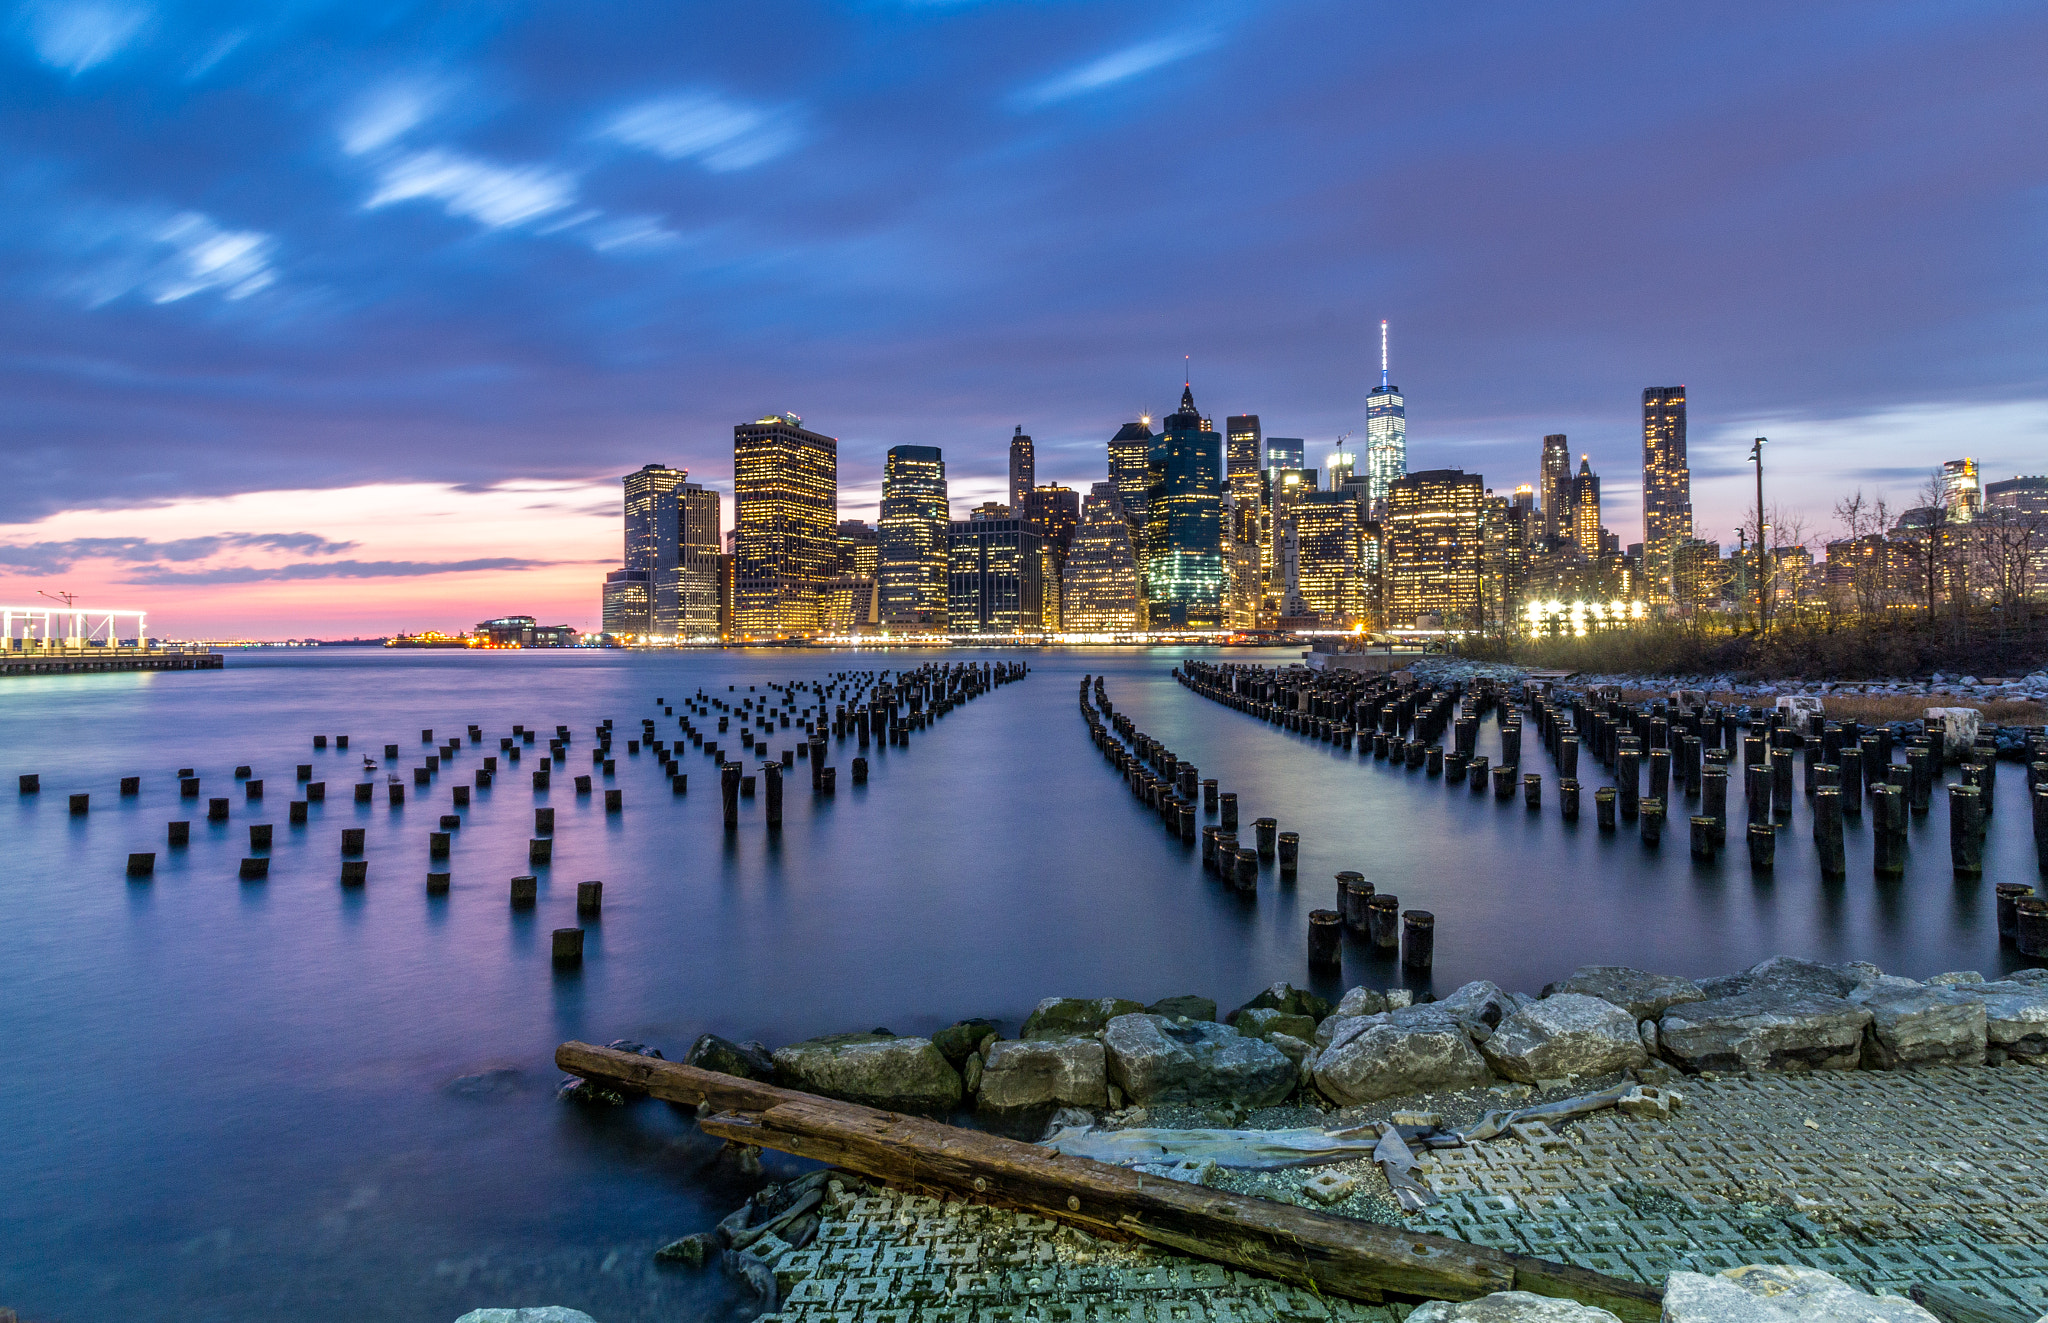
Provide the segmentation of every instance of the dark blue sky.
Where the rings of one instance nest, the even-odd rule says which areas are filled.
[[[2037,4],[1492,4],[1035,2],[445,5],[28,0],[0,28],[1,525],[76,507],[374,482],[584,478],[665,459],[724,483],[733,423],[787,408],[840,439],[848,506],[872,491],[889,444],[944,446],[959,492],[995,487],[1013,423],[1038,437],[1041,479],[1099,480],[1103,442],[1127,416],[1170,408],[1187,354],[1205,411],[1261,413],[1269,433],[1310,437],[1311,461],[1361,422],[1381,316],[1394,323],[1395,378],[1410,398],[1411,467],[1463,465],[1504,487],[1532,479],[1541,434],[1565,430],[1633,511],[1641,387],[1687,383],[1704,532],[1735,519],[1737,440],[1764,429],[1814,523],[1857,482],[1906,495],[1932,463],[1971,452],[1994,477],[2048,458],[2043,260],[2048,231],[2048,10]]]

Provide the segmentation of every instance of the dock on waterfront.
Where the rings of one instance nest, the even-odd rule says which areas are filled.
[[[74,640],[35,640],[9,639],[0,650],[0,676],[62,675],[111,672],[195,670],[223,669],[223,653],[176,646],[134,646],[81,643]]]

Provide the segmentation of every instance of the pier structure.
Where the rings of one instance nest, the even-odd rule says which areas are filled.
[[[152,643],[146,631],[146,612],[81,608],[68,604],[28,606],[0,605],[0,677],[107,672],[222,669],[223,655],[203,649]],[[131,619],[132,634],[119,623]]]

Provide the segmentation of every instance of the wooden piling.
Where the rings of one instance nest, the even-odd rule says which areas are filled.
[[[1235,831],[1238,826],[1238,798],[1235,792],[1224,792],[1219,795],[1220,825],[1225,831]]]
[[[739,763],[723,763],[720,770],[724,828],[728,831],[736,831],[738,826],[738,808],[741,774]]]
[[[1873,828],[1873,871],[1876,876],[1890,878],[1900,877],[1904,873],[1907,842],[1907,811],[1904,794],[1901,788],[1888,782],[1871,788]]]
[[[1259,858],[1254,849],[1239,848],[1236,853],[1232,878],[1236,888],[1240,893],[1253,894],[1257,891],[1259,869]]]
[[[190,821],[172,821],[167,824],[167,845],[173,847],[184,847],[189,845]]]
[[[126,875],[130,877],[145,877],[153,874],[156,856],[154,852],[131,852],[128,856]]]
[[[221,822],[228,821],[230,816],[229,809],[230,801],[223,797],[209,799],[208,816],[208,821]]]
[[[1580,783],[1574,778],[1565,778],[1559,782],[1559,795],[1562,821],[1574,823],[1579,820],[1580,812]]]
[[[1774,870],[1776,836],[1776,829],[1768,822],[1752,822],[1747,825],[1747,834],[1750,861],[1752,872],[1770,872]]]
[[[1400,910],[1398,896],[1384,893],[1375,893],[1367,899],[1368,934],[1372,945],[1384,955],[1398,950],[1400,934]]]
[[[578,883],[576,912],[582,917],[596,917],[601,914],[603,885],[602,881],[592,880]]]
[[[1596,819],[1599,831],[1612,832],[1617,829],[1617,816],[1616,811],[1617,791],[1615,787],[1598,787],[1595,792],[1596,808]]]
[[[513,909],[533,908],[537,902],[537,877],[533,875],[520,875],[512,878],[510,882],[510,903]]]
[[[245,857],[240,861],[239,878],[245,881],[254,881],[267,879],[269,861],[268,857]]]
[[[351,888],[365,886],[367,878],[367,860],[354,860],[342,862],[340,880],[342,887]]]
[[[552,964],[560,969],[580,966],[583,958],[584,931],[579,927],[553,929],[551,948]]]
[[[544,866],[551,863],[553,838],[532,838],[529,842],[529,861],[531,865]]]
[[[1639,830],[1642,843],[1648,848],[1659,848],[1666,816],[1665,802],[1661,797],[1649,796],[1639,800]]]
[[[1713,819],[1706,815],[1691,815],[1690,820],[1690,852],[1693,859],[1710,862],[1716,857],[1717,849]]]
[[[1981,809],[1981,793],[1977,787],[1952,783],[1948,788],[1950,819],[1950,842],[1953,870],[1957,876],[1981,876],[1985,825]]]
[[[1299,834],[1294,832],[1280,832],[1277,839],[1277,847],[1279,870],[1281,877],[1293,877],[1297,872],[1299,852]],[[1187,822],[1192,823],[1192,812],[1185,810]]]
[[[1315,909],[1310,912],[1308,923],[1308,962],[1313,967],[1323,969],[1335,968],[1341,965],[1341,917],[1335,910]]]
[[[1269,861],[1275,858],[1277,839],[1277,820],[1271,817],[1262,817],[1255,820],[1256,854],[1261,861]]]
[[[2015,905],[2015,947],[2022,956],[2037,958],[2048,956],[2048,900],[2038,895],[2017,898]]]
[[[1402,916],[1402,937],[1401,962],[1404,969],[1411,972],[1420,973],[1429,971],[1433,962],[1434,914],[1430,911],[1411,909]]]
[[[1815,789],[1813,833],[1821,875],[1837,879],[1846,873],[1843,817],[1841,811],[1841,792],[1838,785],[1820,785]]]
[[[272,847],[273,829],[271,823],[255,823],[248,826],[250,850],[268,850]]]
[[[1715,844],[1719,847],[1726,845],[1726,829],[1727,773],[1725,767],[1709,764],[1702,772],[1702,813],[1714,820]]]
[[[605,791],[604,807],[607,814],[616,814],[622,812],[623,804],[623,789],[612,788]]]

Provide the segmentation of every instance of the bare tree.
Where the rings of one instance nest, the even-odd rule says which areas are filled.
[[[2008,629],[2026,620],[2030,613],[2031,581],[2035,558],[2042,545],[2043,533],[2040,518],[2005,507],[1987,507],[1969,526],[1970,551],[2000,611],[2003,626]]]

